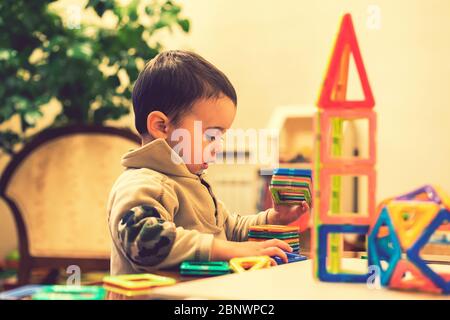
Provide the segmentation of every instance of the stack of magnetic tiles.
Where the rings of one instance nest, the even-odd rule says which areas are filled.
[[[298,226],[267,225],[260,225],[256,226],[250,226],[248,236],[248,241],[264,241],[272,239],[278,239],[283,241],[289,244],[293,251],[298,253],[300,249],[299,244],[299,231]]]
[[[274,170],[271,182],[270,183],[269,188],[276,204],[298,204],[299,202],[306,201],[310,207],[311,205],[312,193],[311,189],[312,177],[310,169],[301,169],[279,168]]]

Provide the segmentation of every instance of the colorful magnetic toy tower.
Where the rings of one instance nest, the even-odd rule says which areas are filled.
[[[312,253],[314,260],[314,275],[322,281],[335,282],[366,282],[369,275],[367,270],[363,273],[343,269],[341,260],[343,253],[343,234],[355,234],[367,236],[371,222],[375,213],[376,143],[376,115],[373,109],[375,104],[364,66],[350,14],[345,14],[342,19],[334,48],[317,105],[318,109],[315,125],[316,139],[315,143],[314,202],[314,227]],[[343,212],[341,204],[342,180],[344,176],[357,177],[367,177],[367,209],[363,212],[351,213]],[[344,122],[351,122],[359,119],[368,120],[368,157],[348,157],[343,154]],[[350,56],[353,56],[364,96],[363,100],[348,100],[347,95],[347,85]]]

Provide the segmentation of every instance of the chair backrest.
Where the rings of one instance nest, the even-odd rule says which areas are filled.
[[[19,231],[19,240],[24,241],[29,254],[33,257],[105,258],[109,257],[111,244],[106,215],[106,204],[110,190],[115,180],[123,170],[120,161],[122,155],[129,150],[139,146],[139,137],[129,130],[105,127],[68,127],[45,131],[37,137],[16,156],[7,167],[0,182],[0,193],[7,201],[14,212]]]

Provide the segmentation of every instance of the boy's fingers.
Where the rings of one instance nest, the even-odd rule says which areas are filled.
[[[277,261],[272,258],[270,258],[271,267],[272,266],[276,266],[279,264],[276,262]]]
[[[265,248],[262,253],[271,257],[277,256],[284,260],[283,261],[287,262],[287,257],[286,253],[282,251],[282,250],[276,247],[268,247],[270,248]]]
[[[286,263],[288,263],[288,258],[285,252],[279,248],[277,247],[269,247],[271,248],[266,248],[267,252],[266,254],[272,257],[274,256],[278,256],[279,257]]]
[[[302,214],[303,213],[305,213],[308,209],[308,205],[306,201],[302,201],[299,205],[297,209],[296,207],[296,211]]]
[[[273,246],[281,248],[282,250],[292,252],[292,249],[289,244],[285,242],[278,239],[271,239],[266,241],[268,246]]]
[[[305,201],[303,201],[302,204],[303,209],[306,211],[310,209],[309,206],[309,204]]]
[[[308,210],[312,209],[311,208],[310,204],[306,202],[306,209]],[[311,201],[311,206],[312,204],[312,199]]]

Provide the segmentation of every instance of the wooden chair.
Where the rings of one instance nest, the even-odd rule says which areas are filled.
[[[82,272],[93,270],[108,270],[111,242],[107,222],[106,204],[110,190],[115,180],[123,170],[120,162],[121,156],[129,150],[140,146],[140,137],[128,130],[109,127],[87,126],[73,126],[46,130],[39,134],[16,155],[7,166],[0,180],[0,195],[13,213],[18,233],[20,258],[18,280],[20,285],[29,283],[31,270],[37,268],[66,268],[70,265],[78,265]]]

